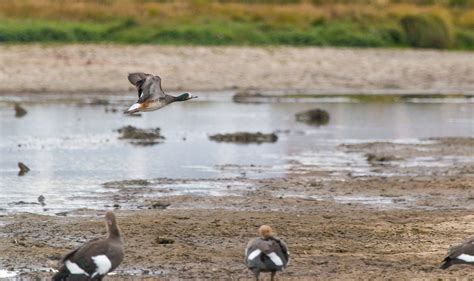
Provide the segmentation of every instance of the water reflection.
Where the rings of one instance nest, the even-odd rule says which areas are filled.
[[[85,206],[85,201],[70,199],[98,194],[86,205],[100,207],[104,205],[100,196],[102,182],[138,178],[205,178],[242,177],[241,168],[227,168],[236,165],[261,167],[247,171],[244,176],[251,178],[285,176],[294,160],[325,171],[343,171],[350,170],[362,172],[369,167],[362,155],[343,153],[337,149],[338,144],[379,140],[405,141],[431,137],[456,136],[474,136],[474,104],[448,103],[375,103],[329,102],[321,104],[308,103],[236,104],[226,100],[204,101],[175,104],[157,112],[147,113],[138,118],[132,118],[122,115],[120,101],[107,107],[117,107],[117,113],[106,112],[104,106],[92,106],[63,103],[48,104],[35,102],[24,105],[29,114],[21,118],[15,118],[12,104],[4,101],[0,104],[0,208],[10,209],[7,204],[16,201],[35,202],[40,194],[46,197],[46,211],[55,211]],[[208,140],[208,134],[248,131],[271,132],[281,130],[278,142],[273,144],[263,144],[239,145],[227,143],[216,143]],[[132,145],[119,139],[115,130],[125,125],[131,125],[141,128],[159,127],[166,138],[163,144],[141,147]],[[328,126],[316,127],[297,122],[293,114],[317,107],[327,110],[331,116]],[[31,168],[31,172],[21,178],[17,176],[17,164],[20,160]],[[35,205],[26,205],[16,209],[41,211],[43,207]]]

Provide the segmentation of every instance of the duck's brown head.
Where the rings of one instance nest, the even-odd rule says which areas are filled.
[[[271,227],[267,225],[262,225],[261,227],[260,225],[259,231],[258,229],[259,235],[263,238],[268,238],[272,236],[273,236],[273,231]]]
[[[116,218],[113,212],[109,211],[105,214],[105,215],[107,226],[109,237],[110,238],[120,238],[120,231],[117,224]]]

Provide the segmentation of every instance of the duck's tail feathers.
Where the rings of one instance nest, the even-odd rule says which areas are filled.
[[[444,269],[443,270],[448,268],[452,265],[453,265],[452,261],[450,257],[446,257],[443,261],[443,263],[440,267],[440,269]]]
[[[139,112],[142,107],[142,104],[138,103],[136,103],[132,105],[129,109],[124,112],[126,114],[132,114],[138,112]]]
[[[63,265],[56,274],[52,277],[52,281],[60,281],[67,280],[70,274],[69,270]]]

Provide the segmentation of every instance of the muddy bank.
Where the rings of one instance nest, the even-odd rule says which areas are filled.
[[[0,266],[7,269],[23,271],[26,277],[49,277],[52,273],[37,271],[42,268],[54,268],[62,254],[88,240],[103,236],[105,231],[102,215],[106,209],[115,209],[126,242],[126,256],[116,275],[108,276],[110,280],[142,279],[199,279],[252,280],[243,263],[243,251],[248,239],[254,237],[259,224],[270,224],[289,246],[292,260],[286,272],[282,274],[285,280],[367,279],[462,278],[471,273],[472,267],[460,265],[444,272],[438,268],[448,247],[469,237],[474,226],[474,217],[471,211],[474,207],[474,164],[471,138],[426,139],[412,144],[380,142],[345,145],[340,148],[364,154],[370,151],[378,155],[395,155],[401,159],[389,159],[373,167],[380,175],[354,176],[349,172],[336,178],[320,173],[317,167],[306,167],[306,173],[289,173],[285,178],[255,179],[238,178],[207,180],[141,179],[105,183],[109,204],[101,210],[80,209],[60,216],[46,216],[30,214],[5,215],[0,217]],[[428,157],[447,160],[448,165],[410,167],[399,165],[411,157]],[[176,195],[175,191],[195,185],[203,187],[214,185],[222,192],[215,195]],[[446,156],[465,156],[469,161],[461,161]]]
[[[474,93],[474,56],[469,52],[453,52],[425,50],[318,48],[270,47],[188,47],[137,45],[132,46],[83,44],[77,45],[46,46],[42,45],[8,45],[0,47],[0,59],[5,67],[0,67],[0,93],[49,92],[63,93],[70,92],[123,93],[135,91],[125,78],[128,72],[141,71],[158,74],[162,77],[164,90],[197,90],[252,89],[272,90],[291,89],[293,94],[295,90],[317,89],[321,92],[343,92],[348,90],[361,92],[384,91],[383,90],[436,93]],[[62,77],[53,82],[43,77]],[[13,76],[16,83],[11,83]]]
[[[446,250],[452,243],[463,240],[469,234],[473,224],[473,216],[467,211],[460,210],[444,211],[378,211],[362,209],[356,206],[313,201],[296,201],[292,199],[282,199],[276,204],[298,204],[302,210],[293,212],[255,211],[248,212],[221,210],[150,210],[137,212],[117,211],[118,218],[125,236],[126,254],[124,262],[110,279],[121,280],[129,278],[134,274],[140,274],[134,278],[193,279],[251,279],[251,275],[245,268],[242,261],[243,250],[247,241],[255,235],[256,228],[263,223],[274,225],[278,234],[288,242],[292,259],[291,264],[282,276],[290,280],[308,280],[334,278],[340,279],[353,278],[407,278],[462,277],[470,273],[471,267],[461,266],[443,272],[438,267]],[[8,268],[50,267],[55,265],[62,254],[84,241],[105,235],[104,223],[101,218],[66,218],[29,215],[18,215],[8,219],[14,222],[1,228],[0,246],[5,257],[1,262]],[[27,275],[48,277],[50,273],[35,272]],[[171,239],[175,243],[161,244],[158,239]]]

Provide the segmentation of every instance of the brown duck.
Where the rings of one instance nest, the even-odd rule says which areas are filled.
[[[271,280],[273,281],[277,271],[282,271],[287,265],[289,261],[289,253],[286,244],[280,239],[274,236],[273,235],[273,231],[271,227],[267,225],[262,225],[259,229],[260,237],[249,241],[245,251],[245,259],[247,266],[254,274],[256,280],[259,280],[259,276],[260,272],[271,272]]]
[[[120,231],[116,221],[115,215],[111,212],[107,212],[105,216],[108,233],[108,237],[104,239],[93,240],[74,250],[65,255],[61,260],[61,266],[58,272],[52,278],[53,281],[66,280],[102,280],[106,274],[112,271],[119,266],[123,259],[124,255],[123,240],[122,242]]]
[[[472,238],[461,244],[451,247],[447,255],[444,259],[442,264],[440,268],[442,269],[446,269],[453,265],[458,264],[465,264],[474,265],[474,238]]]

